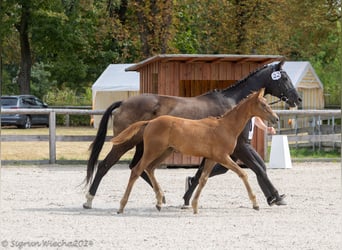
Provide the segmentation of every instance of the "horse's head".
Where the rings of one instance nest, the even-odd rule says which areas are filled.
[[[294,107],[302,102],[302,100],[300,97],[287,73],[282,68],[284,63],[284,59],[278,63],[274,64],[268,66],[269,70],[264,81],[266,89],[264,94],[269,94],[277,97],[283,101],[285,101],[290,107]]]
[[[267,102],[267,101],[264,97],[264,93],[265,89],[263,88],[257,92],[253,93],[250,98],[252,99],[250,102],[250,109],[252,113],[253,116],[257,116],[264,120],[266,120],[272,124],[276,124],[279,120],[279,118],[276,113],[275,113]]]

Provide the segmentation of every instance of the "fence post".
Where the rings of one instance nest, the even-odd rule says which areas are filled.
[[[319,152],[321,149],[321,141],[320,139],[321,135],[321,124],[322,120],[321,122],[321,117],[322,116],[318,115],[318,134],[319,140],[318,144],[319,148]]]
[[[49,115],[49,160],[50,164],[55,164],[56,162],[56,112],[53,110],[52,110]]]
[[[332,132],[330,133],[334,134],[335,132],[335,119],[333,115],[332,118]],[[335,150],[335,142],[333,142],[333,150]]]
[[[312,128],[313,134],[314,138],[316,135],[315,130],[316,122],[316,118],[317,117],[313,116],[313,121],[312,126],[313,130]],[[313,140],[312,143],[313,147],[313,151],[315,151],[315,140]]]

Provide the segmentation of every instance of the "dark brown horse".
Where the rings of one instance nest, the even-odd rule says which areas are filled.
[[[118,146],[114,145],[103,161],[98,164],[94,180],[93,177],[98,158],[106,138],[108,119],[113,116],[113,129],[114,135],[116,135],[135,122],[145,120],[150,120],[162,115],[170,115],[184,118],[195,119],[201,119],[210,116],[218,116],[224,114],[225,111],[235,105],[252,92],[265,88],[265,94],[269,94],[275,96],[288,103],[288,105],[293,107],[300,103],[301,100],[290,79],[286,72],[282,70],[283,60],[282,62],[265,66],[252,73],[232,86],[222,90],[214,90],[199,96],[190,98],[147,94],[131,97],[124,101],[116,102],[109,106],[103,116],[95,139],[92,145],[87,167],[87,184],[91,184],[87,196],[86,194],[87,201],[83,206],[86,208],[91,208],[93,199],[100,183],[103,177],[114,164],[119,160],[122,155],[135,146],[136,146],[136,151],[130,166],[131,169],[140,160],[143,153],[143,145],[142,141],[133,141]],[[277,191],[268,178],[264,170],[260,166],[260,170],[256,171],[259,183],[266,197],[276,197]],[[151,185],[149,178],[144,171],[141,176]],[[190,198],[192,192],[188,192],[184,198],[186,204]]]
[[[119,146],[130,141],[137,134],[143,134],[144,151],[141,159],[136,166],[132,168],[128,184],[124,195],[120,203],[120,207],[117,213],[123,213],[125,207],[134,184],[137,179],[145,169],[150,179],[156,195],[157,202],[156,206],[159,211],[162,205],[163,193],[155,177],[154,173],[155,167],[171,154],[173,150],[189,155],[205,157],[206,161],[200,178],[199,185],[193,200],[192,205],[194,213],[198,213],[198,200],[201,192],[215,163],[218,162],[233,171],[243,180],[254,209],[258,210],[259,208],[256,198],[248,181],[247,174],[230,157],[234,150],[238,137],[248,122],[254,115],[270,122],[275,123],[278,121],[278,117],[267,104],[264,95],[264,88],[258,92],[252,94],[242,101],[236,106],[228,111],[221,117],[217,118],[211,117],[198,120],[192,120],[172,116],[164,115],[149,121],[141,121],[133,124],[112,139],[113,144]]]

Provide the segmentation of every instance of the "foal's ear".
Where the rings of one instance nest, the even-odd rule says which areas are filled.
[[[259,93],[258,91],[258,96],[259,98],[263,98],[264,96],[265,88],[261,88],[263,89],[260,89]]]

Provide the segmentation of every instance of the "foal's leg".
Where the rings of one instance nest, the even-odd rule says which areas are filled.
[[[248,193],[250,199],[253,205],[253,209],[258,210],[259,210],[259,207],[257,203],[255,194],[254,194],[252,189],[249,183],[247,173],[238,165],[231,159],[229,155],[226,155],[225,159],[223,159],[220,163],[224,166],[230,169],[236,173],[243,181]]]
[[[144,149],[143,144],[143,142],[140,143],[136,145],[136,150],[133,158],[129,166],[130,170],[131,169],[134,167],[135,167],[142,157]],[[153,185],[152,183],[149,175],[144,171],[143,171],[140,177],[142,177],[153,189]],[[164,195],[163,194],[162,201],[164,204],[166,203],[166,199]],[[161,160],[160,163],[162,162]]]
[[[198,201],[200,194],[208,179],[211,171],[215,164],[215,162],[209,159],[205,159],[204,165],[203,168],[202,173],[199,180],[199,184],[193,199],[192,202],[192,206],[194,214],[197,214],[198,212]]]
[[[266,171],[266,165],[262,159],[252,146],[248,143],[242,143],[236,146],[238,147],[234,150],[234,154],[241,159],[243,159],[244,163],[256,174],[258,183],[268,202],[272,201],[276,202],[282,199],[279,194],[277,190],[269,178]]]
[[[154,164],[156,163],[160,163],[159,160],[163,160],[165,158],[161,158],[165,155],[167,156],[169,151],[165,148],[159,147],[158,150],[151,151],[145,151],[141,161],[138,163],[139,164],[131,169],[131,173],[127,187],[123,197],[120,202],[120,207],[117,213],[119,213],[117,214],[123,213],[124,208],[126,205],[130,194],[134,184],[137,179],[147,167],[156,165]],[[160,196],[160,200],[162,200],[162,196]],[[156,188],[160,187],[157,184]]]
[[[140,143],[136,145],[136,150],[132,160],[130,164],[129,163],[129,167],[131,170],[134,166],[135,167],[142,157],[143,153],[143,142]],[[142,178],[153,188],[151,181],[149,177],[144,170],[141,175]]]
[[[155,177],[154,172],[155,168],[150,168],[147,170],[148,176],[149,176],[152,183],[154,192],[155,192],[156,198],[156,208],[160,211],[162,206],[164,194],[160,186]]]
[[[160,212],[163,202],[165,205],[165,197],[163,192],[154,174],[155,168],[165,159],[172,153],[172,149],[167,149],[160,157],[153,161],[153,162],[146,170],[147,173],[152,183],[152,186],[156,196],[156,202],[157,200],[156,207]]]
[[[124,194],[120,202],[120,207],[117,213],[119,214],[123,213],[124,208],[126,205],[130,194],[134,184],[143,171],[143,167],[145,167],[141,164],[136,165],[131,171],[129,181]]]
[[[186,192],[183,197],[184,201],[184,204],[182,208],[188,208],[190,199],[199,182],[203,169],[206,160],[204,157],[197,171],[196,172],[195,176],[191,177],[191,184]],[[218,164],[215,164],[211,172],[210,173],[209,178],[214,176],[216,175],[220,175],[225,173],[229,170],[227,168],[217,163]],[[235,159],[232,156],[233,160]]]

